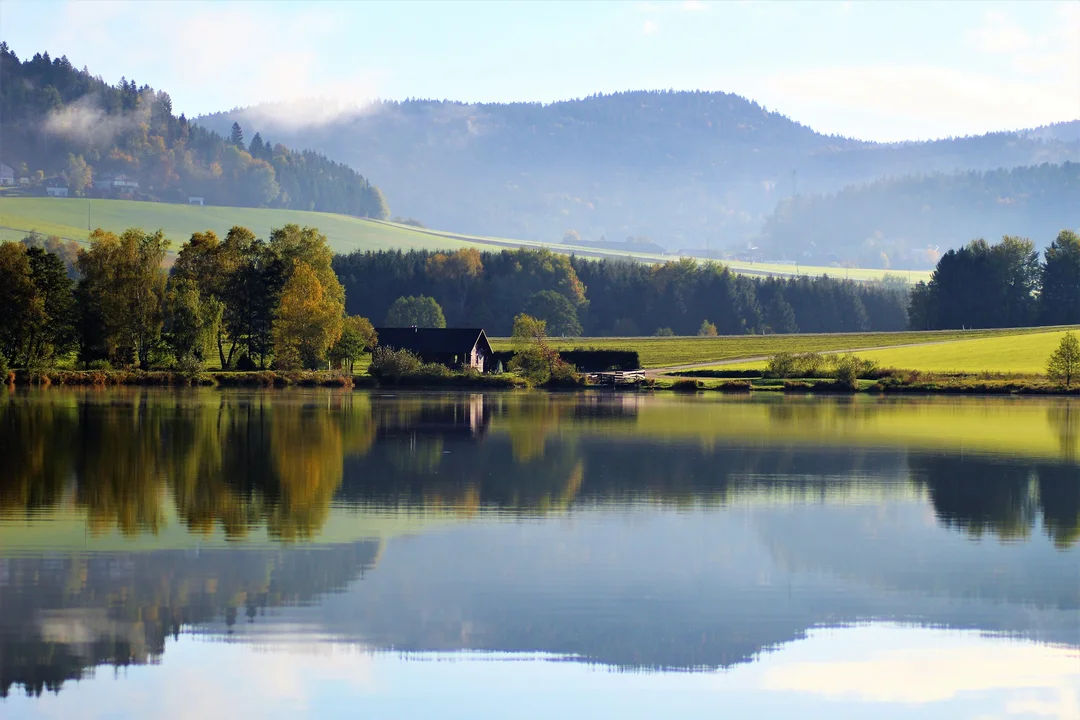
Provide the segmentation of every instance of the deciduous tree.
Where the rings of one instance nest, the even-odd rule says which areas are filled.
[[[365,352],[370,352],[377,342],[377,335],[371,322],[366,318],[358,316],[345,317],[343,323],[341,336],[331,349],[329,355],[331,360],[342,364],[343,369],[350,374],[353,374],[355,362],[361,358]]]
[[[304,262],[298,262],[281,292],[280,303],[273,326],[275,364],[286,369],[294,369],[300,367],[315,369],[322,366],[327,352],[342,335],[343,305],[324,290],[314,270]]]
[[[445,328],[446,322],[442,309],[433,297],[421,296],[400,297],[391,305],[385,321],[387,326],[392,327]]]
[[[1080,340],[1071,332],[1066,332],[1063,337],[1058,347],[1050,356],[1047,366],[1047,375],[1050,380],[1063,384],[1067,388],[1071,387],[1071,383],[1080,375]]]

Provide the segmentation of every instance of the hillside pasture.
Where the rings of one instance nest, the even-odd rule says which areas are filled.
[[[266,238],[271,229],[291,223],[316,227],[326,235],[334,252],[346,254],[358,250],[453,250],[468,247],[494,251],[505,248],[546,248],[556,252],[598,259],[620,259],[653,264],[676,260],[677,256],[617,251],[527,240],[475,236],[327,213],[290,210],[170,204],[136,201],[68,198],[12,197],[0,195],[0,240],[20,240],[29,230],[82,242],[89,236],[88,226],[118,233],[131,226],[153,231],[161,228],[177,248],[194,232],[212,230],[222,237],[232,226],[241,225]],[[735,272],[754,275],[815,276],[827,275],[861,281],[881,280],[888,272],[883,270],[721,261]],[[912,282],[928,279],[928,272],[904,272],[899,275]]]
[[[454,250],[464,247],[480,247],[476,243],[418,233],[403,226],[379,223],[338,214],[285,210],[186,205],[117,200],[97,200],[54,198],[0,198],[0,240],[20,240],[27,230],[83,241],[88,237],[87,225],[118,233],[129,227],[138,227],[151,231],[162,229],[172,241],[174,251],[195,232],[212,230],[222,237],[235,225],[247,227],[263,238],[273,229],[292,223],[302,226],[314,226],[326,235],[333,252],[348,253],[357,250],[385,250],[402,249]]]
[[[998,349],[1017,345],[1017,336],[1036,335],[1054,335],[1060,338],[1061,332],[1048,333],[1046,328],[1021,328],[986,330],[772,335],[760,336],[755,335],[710,337],[566,338],[556,338],[551,341],[557,349],[590,348],[609,350],[637,350],[644,368],[652,369],[725,362],[718,369],[757,369],[764,366],[764,362],[737,363],[741,359],[759,359],[782,352],[799,353],[813,352],[862,351],[868,348],[896,348],[888,351],[859,352],[860,357],[875,357],[875,353],[898,353],[902,351],[931,350],[929,343],[971,342],[981,339],[999,340]],[[510,350],[510,339],[494,338],[491,343],[496,350]],[[1040,351],[1047,340],[1031,344]],[[904,345],[925,345],[918,348],[897,348]],[[878,361],[881,366],[893,366],[892,362]],[[1045,363],[1048,349],[1040,362]],[[1025,368],[1031,361],[1024,361]]]

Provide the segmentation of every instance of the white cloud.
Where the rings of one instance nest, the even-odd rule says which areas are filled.
[[[937,128],[919,135],[918,139],[951,135],[978,134],[998,130],[1023,128],[1080,118],[1080,2],[1059,5],[1059,22],[1046,32],[1030,34],[1003,13],[989,13],[963,37],[972,51],[986,56],[988,63],[968,69],[929,64],[903,63],[813,67],[775,73],[764,78],[765,93],[759,93],[757,98],[822,131],[879,140],[917,139],[910,130],[916,127]],[[876,128],[872,137],[858,130],[868,126]],[[987,67],[992,61],[998,68]]]
[[[642,34],[646,36],[654,35],[659,31],[659,27],[656,21],[652,20],[648,20],[643,23],[642,29]]]
[[[104,48],[123,59],[123,66],[133,69],[126,75],[170,92],[177,112],[193,114],[267,102],[285,103],[281,110],[291,112],[282,122],[296,124],[322,123],[354,111],[376,97],[384,75],[377,67],[360,71],[328,69],[323,59],[326,45],[344,41],[345,23],[336,22],[334,4],[319,5],[318,12],[294,12],[287,17],[288,42],[280,42],[283,18],[280,13],[258,13],[256,5],[165,1],[152,3],[94,2],[68,2],[56,18],[51,44],[57,47],[86,47],[85,37],[101,38],[88,52],[87,64],[95,68],[94,54]],[[137,15],[139,27],[168,27],[168,33],[125,33],[117,29]],[[169,68],[154,77],[141,77],[139,67]],[[331,97],[332,103],[317,99]]]
[[[999,12],[986,12],[981,25],[966,32],[965,40],[969,46],[982,52],[993,53],[1010,53],[1025,49],[1031,46],[1032,40],[1031,36],[1005,13]]]
[[[984,636],[977,633],[907,628],[899,626],[874,626],[812,631],[806,641],[787,647],[784,652],[766,661],[751,685],[773,692],[793,692],[834,701],[852,701],[923,706],[926,714],[937,716],[935,710],[956,699],[982,697],[1002,708],[994,717],[1043,717],[1064,720],[1080,717],[1080,657],[1074,648],[1045,645],[1033,642]]]

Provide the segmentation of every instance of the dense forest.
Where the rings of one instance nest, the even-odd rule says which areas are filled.
[[[470,249],[448,254],[419,251],[363,252],[335,256],[334,267],[345,289],[348,310],[381,321],[398,295],[432,297],[441,305],[449,326],[479,326],[496,335],[509,335],[515,315],[523,311],[547,321],[550,333],[559,335],[630,336],[661,334],[692,335],[702,332],[725,334],[776,332],[838,332],[903,330],[907,323],[904,282],[864,284],[829,278],[753,278],[735,274],[719,263],[699,263],[689,259],[652,266],[630,262],[573,258],[541,250],[508,250],[489,254]]]
[[[248,139],[239,124],[220,135],[191,123],[183,114],[175,116],[169,94],[123,78],[115,86],[72,66],[66,57],[52,59],[45,52],[23,62],[0,42],[0,144],[3,162],[40,189],[43,184],[63,184],[72,195],[102,194],[101,179],[119,173],[139,185],[108,189],[108,194],[151,200],[185,203],[192,197],[202,197],[207,204],[313,210],[384,219],[390,215],[381,191],[348,166],[311,151],[298,152],[255,132]]]
[[[909,314],[912,329],[921,330],[968,328],[988,328],[1080,324],[1080,235],[1070,230],[1062,230],[1046,249],[1041,262],[1035,243],[1025,238],[1006,236],[993,246],[980,238],[957,250],[950,250],[939,261],[929,283],[920,282],[911,291]]]
[[[834,194],[808,194],[782,200],[764,224],[760,244],[765,255],[780,257],[797,257],[823,263],[846,259],[861,267],[908,268],[931,267],[945,250],[955,247],[964,238],[990,236],[1003,232],[1028,236],[1051,236],[1063,227],[1076,227],[1080,202],[1080,163],[1069,162],[980,172],[887,178],[867,184],[850,186]]]
[[[668,248],[744,252],[757,240],[763,221],[781,201],[796,195],[836,192],[849,185],[902,176],[991,170],[1080,160],[1080,141],[1070,135],[1070,125],[924,142],[880,144],[824,135],[737,95],[717,92],[639,92],[602,95],[556,103],[475,104],[426,100],[375,103],[349,113],[329,106],[324,114],[333,120],[315,125],[298,123],[296,109],[288,104],[254,106],[199,118],[206,126],[226,134],[233,123],[256,126],[291,144],[298,142],[372,174],[393,200],[396,213],[438,228],[469,233],[557,242],[571,229],[585,241],[621,242],[630,237],[647,238]],[[1007,230],[1035,237],[1041,228],[1024,224]],[[981,230],[962,231],[955,241],[977,236]],[[825,247],[845,261],[857,260]]]

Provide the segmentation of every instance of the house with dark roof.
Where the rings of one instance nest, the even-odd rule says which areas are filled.
[[[415,354],[425,362],[442,364],[454,369],[471,367],[481,372],[494,370],[494,353],[483,329],[477,328],[410,328],[376,328],[379,346],[407,350]]]

